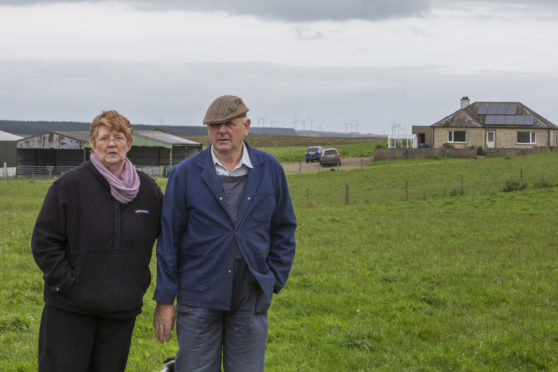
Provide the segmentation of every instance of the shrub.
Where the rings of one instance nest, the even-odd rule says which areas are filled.
[[[541,179],[541,180],[534,183],[534,187],[537,188],[543,188],[554,187],[555,185],[551,183],[550,182],[543,179]]]
[[[485,154],[485,152],[482,146],[478,146],[476,149],[476,154],[479,156],[484,156]]]
[[[454,189],[450,191],[449,195],[451,196],[455,196],[464,195],[464,192],[460,189]]]
[[[505,192],[509,192],[522,190],[526,188],[527,186],[527,184],[526,183],[522,183],[518,181],[511,180],[507,180],[505,184],[505,186],[503,190]]]

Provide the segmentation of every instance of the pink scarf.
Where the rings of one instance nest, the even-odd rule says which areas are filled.
[[[139,190],[140,182],[138,174],[130,160],[126,158],[122,172],[119,178],[117,177],[108,170],[95,153],[92,153],[90,157],[90,161],[109,184],[111,189],[111,195],[118,201],[125,204],[131,202],[136,196]]]

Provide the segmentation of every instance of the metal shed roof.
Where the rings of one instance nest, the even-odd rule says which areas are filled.
[[[199,143],[180,137],[165,132],[157,131],[134,131],[134,135],[139,135],[158,141],[173,145],[199,145]]]
[[[17,149],[52,149],[75,150],[82,150],[85,148],[89,147],[89,143],[82,140],[82,139],[75,135],[78,132],[66,132],[72,135],[68,135],[64,133],[54,132],[48,132],[37,135],[25,137],[17,142]]]
[[[67,148],[90,148],[89,141],[89,131],[53,131],[23,138],[18,137],[18,148]],[[163,132],[155,131],[134,131],[134,145],[145,147],[158,147],[171,148],[174,146],[190,146],[197,147],[201,145],[196,142]]]
[[[0,141],[2,142],[17,141],[23,138],[24,137],[19,136],[6,132],[0,130]]]

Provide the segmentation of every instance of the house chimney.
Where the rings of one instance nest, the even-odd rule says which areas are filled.
[[[465,96],[461,98],[461,109],[463,109],[468,106],[469,106],[470,102],[469,97],[467,96]]]

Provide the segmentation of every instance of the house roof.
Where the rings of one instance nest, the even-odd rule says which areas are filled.
[[[474,102],[433,124],[432,127],[473,128],[516,128],[545,129],[550,128],[557,129],[557,126],[526,106],[519,102]]]
[[[23,137],[18,136],[11,133],[10,133],[3,131],[0,130],[0,142],[4,142],[17,141],[23,138]]]

